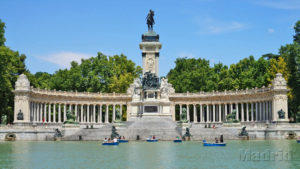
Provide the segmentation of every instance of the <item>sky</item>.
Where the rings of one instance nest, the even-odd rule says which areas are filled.
[[[300,0],[149,0],[145,1],[141,0],[62,0],[1,0],[0,11],[0,19],[6,23],[6,46],[27,56],[26,63],[27,67],[32,73],[41,72],[53,73],[59,69],[69,68],[72,60],[80,62],[81,58],[96,56],[98,51],[108,55],[124,54],[138,65],[142,66],[142,58],[139,46],[141,35],[147,31],[146,18],[149,8],[155,11],[155,20],[154,31],[159,34],[162,45],[159,61],[159,76],[165,76],[175,65],[175,60],[180,57],[197,58],[206,58],[212,65],[220,62],[227,65],[233,64],[246,57],[252,55],[257,59],[262,55],[268,53],[277,53],[280,46],[291,43],[294,33],[293,26],[300,18]]]

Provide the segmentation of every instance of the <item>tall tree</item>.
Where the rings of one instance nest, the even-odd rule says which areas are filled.
[[[294,27],[295,33],[294,37],[294,41],[298,43],[299,45],[300,43],[300,20],[297,22],[296,23]]]
[[[5,23],[1,21],[1,18],[0,21],[0,46],[4,46],[5,44],[6,39],[5,38],[4,33],[5,35]]]

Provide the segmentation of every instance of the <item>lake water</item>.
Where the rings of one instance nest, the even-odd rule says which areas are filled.
[[[130,168],[152,169],[185,168],[221,168],[223,169],[232,168],[236,169],[241,168],[259,168],[263,169],[270,168],[274,169],[278,168],[282,169],[286,168],[300,168],[300,144],[297,144],[295,140],[277,140],[267,141],[228,141],[227,147],[203,147],[202,142],[185,142],[181,143],[165,142],[161,141],[156,143],[136,142],[123,143],[118,146],[103,146],[98,142],[5,142],[0,142],[0,168],[14,168],[18,169],[27,168],[33,169],[37,168],[104,168],[102,169],[115,168],[123,169]]]

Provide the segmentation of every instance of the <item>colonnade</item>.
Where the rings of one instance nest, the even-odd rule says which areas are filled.
[[[272,101],[268,100],[264,101],[243,102],[215,103],[197,103],[199,104],[193,103],[194,104],[186,103],[175,103],[175,116],[180,117],[175,120],[180,120],[183,108],[185,108],[187,113],[186,117],[189,122],[198,123],[196,122],[205,123],[221,123],[226,121],[227,115],[232,114],[235,110],[236,114],[235,119],[241,122],[268,122],[273,121],[272,108]]]
[[[36,123],[62,123],[67,120],[67,112],[70,112],[76,116],[76,122],[83,123],[108,123],[116,120],[116,111],[119,111],[122,120],[123,113],[127,110],[126,104],[76,104],[60,103],[38,102],[30,102],[30,121]]]

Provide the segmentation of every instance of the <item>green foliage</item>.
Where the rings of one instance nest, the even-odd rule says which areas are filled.
[[[268,85],[268,79],[270,75],[268,71],[269,62],[263,58],[259,58],[256,62],[253,56],[248,57],[240,61],[236,64],[232,64],[229,69],[227,66],[220,63],[216,64],[212,67],[209,66],[209,61],[204,59],[199,58],[199,59],[178,58],[175,62],[176,65],[174,69],[171,69],[168,75],[169,82],[174,86],[176,92],[188,92],[211,91],[216,90],[220,91],[229,90],[242,89],[266,86]]]
[[[227,115],[226,118],[226,123],[238,123],[239,121],[240,120],[236,120],[236,110],[233,110],[232,113]]]
[[[13,114],[14,98],[13,89],[18,76],[26,71],[24,62],[26,57],[25,55],[19,55],[19,53],[12,50],[4,46],[0,46],[0,85],[1,83],[0,92],[0,123],[1,121],[2,114],[8,115],[7,116],[7,120],[9,123],[13,121]]]
[[[294,37],[294,41],[298,43],[299,45],[300,43],[300,20],[297,22],[296,23],[294,27],[295,33]]]
[[[124,93],[132,82],[136,78],[140,76],[142,72],[141,66],[135,66],[135,63],[127,59],[127,57],[122,54],[108,57],[103,54],[99,52],[96,57],[92,57],[88,59],[82,59],[82,63],[80,65],[76,62],[71,62],[71,68],[56,71],[53,75],[46,73],[39,72],[35,74],[35,84],[37,87],[44,88],[60,90],[64,91],[95,92],[111,92]]]
[[[6,39],[5,38],[4,33],[5,35],[5,23],[1,21],[1,18],[0,21],[0,46],[4,46],[5,44]]]

